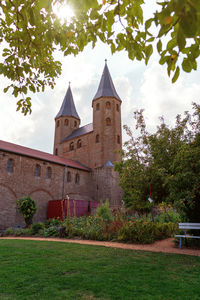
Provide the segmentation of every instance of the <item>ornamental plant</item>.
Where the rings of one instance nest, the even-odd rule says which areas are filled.
[[[17,201],[17,206],[20,212],[23,216],[26,224],[26,227],[29,227],[33,222],[33,217],[36,212],[37,208],[36,202],[29,196],[22,198],[18,200]]]

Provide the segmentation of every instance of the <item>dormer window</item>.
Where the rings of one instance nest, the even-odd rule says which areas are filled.
[[[106,103],[106,109],[111,109],[111,104],[108,100]]]
[[[66,126],[70,125],[69,124],[69,120],[67,119],[65,119],[64,124]]]
[[[106,125],[109,126],[111,125],[111,119],[110,118],[106,118]]]
[[[56,125],[58,128],[60,124],[59,119],[56,123]]]
[[[70,151],[74,150],[74,142],[71,142],[69,148]]]
[[[96,111],[99,111],[100,109],[100,104],[98,102],[96,105]]]
[[[74,121],[74,127],[77,127],[77,121]]]
[[[81,148],[82,144],[82,143],[80,138],[77,142],[77,148]]]
[[[120,112],[119,111],[119,104],[116,104],[116,111]]]

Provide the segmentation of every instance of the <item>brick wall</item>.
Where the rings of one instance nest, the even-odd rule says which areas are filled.
[[[16,200],[22,197],[29,195],[37,202],[38,209],[34,217],[34,222],[45,221],[47,217],[47,206],[49,200],[61,199],[63,194],[69,194],[69,196],[73,195],[77,199],[84,199],[93,200],[93,191],[90,183],[91,177],[91,173],[82,170],[65,167],[61,165],[41,160],[1,151],[0,152],[0,229],[1,229],[16,225],[24,225],[23,217],[18,213],[16,205]],[[7,173],[7,167],[8,159],[13,159],[13,173]],[[34,175],[36,163],[41,167],[41,176],[37,177]],[[51,167],[52,174],[50,179],[46,178],[47,167]],[[71,181],[67,182],[66,175],[69,170],[71,173]],[[80,179],[79,183],[75,183],[75,177],[77,173]],[[64,172],[65,174],[64,180],[63,181]]]

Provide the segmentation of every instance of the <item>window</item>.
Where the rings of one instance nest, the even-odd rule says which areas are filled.
[[[119,104],[116,104],[116,109],[119,113]]]
[[[96,143],[99,143],[100,139],[99,134],[97,134],[96,137]]]
[[[74,150],[74,142],[71,142],[69,146],[69,150],[71,151]]]
[[[35,177],[40,177],[41,175],[41,168],[39,164],[36,164],[34,174]]]
[[[96,105],[96,111],[99,111],[100,109],[100,104],[98,102]]]
[[[80,178],[79,174],[76,174],[75,179],[75,184],[79,184],[80,180]]]
[[[58,149],[56,147],[55,151],[55,155],[58,155]]]
[[[111,119],[110,118],[106,118],[106,125],[109,126],[111,125]]]
[[[7,173],[13,173],[14,165],[14,160],[12,159],[8,159],[7,166]]]
[[[74,121],[74,127],[77,127],[77,121]]]
[[[56,123],[56,125],[58,128],[60,124],[59,119]]]
[[[111,105],[109,101],[107,101],[106,104],[106,109],[111,109]]]
[[[82,144],[81,140],[79,139],[77,142],[77,148],[81,148]]]
[[[67,182],[71,182],[71,174],[68,170],[67,175]]]
[[[46,172],[46,179],[50,179],[52,176],[52,171],[51,167],[47,167]]]
[[[117,135],[117,143],[120,144],[120,137],[121,136]]]
[[[69,120],[67,119],[65,119],[64,124],[66,126],[70,125],[69,124]]]

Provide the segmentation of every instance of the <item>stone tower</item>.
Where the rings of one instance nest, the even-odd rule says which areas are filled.
[[[108,67],[106,62],[105,65],[98,89],[94,97],[92,102],[93,112],[93,127],[95,142],[95,148],[94,167],[100,167],[106,164],[109,159],[111,162],[120,161],[120,154],[115,152],[121,150],[122,146],[121,120],[121,100],[116,91],[111,77]]]
[[[62,156],[63,151],[62,146],[62,142],[64,138],[72,133],[75,129],[79,128],[80,124],[80,118],[76,110],[71,90],[70,85],[70,83],[59,111],[55,118],[55,125],[54,146],[54,155],[58,155]]]

